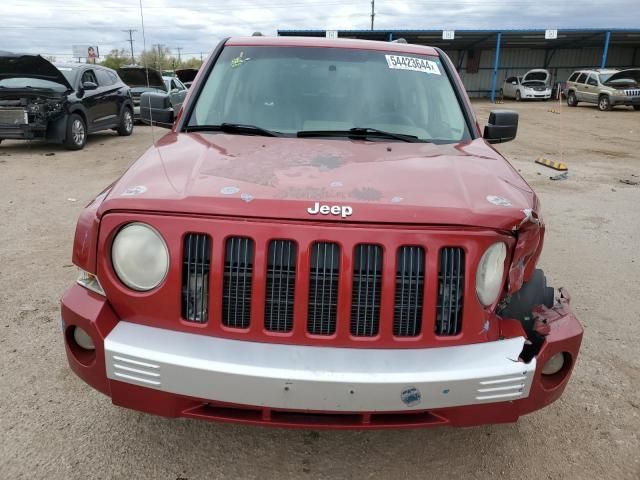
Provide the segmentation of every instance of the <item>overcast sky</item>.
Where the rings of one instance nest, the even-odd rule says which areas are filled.
[[[219,39],[227,36],[246,35],[258,30],[268,35],[275,35],[278,29],[369,29],[371,0],[218,0],[200,1],[178,0],[142,0],[147,47],[160,43],[176,52],[182,46],[182,56],[200,56],[211,51]],[[393,0],[376,0],[375,28],[379,29],[548,28],[640,28],[639,0],[617,0],[608,6],[606,0],[581,0],[574,2],[559,0]],[[134,34],[134,49],[136,53],[143,49],[142,24],[138,0],[103,1],[99,0],[46,0],[0,0],[0,50],[4,50],[52,55],[61,60],[70,58],[72,44],[99,45],[101,56],[113,48],[129,48],[128,34],[121,30],[132,28],[137,30]]]

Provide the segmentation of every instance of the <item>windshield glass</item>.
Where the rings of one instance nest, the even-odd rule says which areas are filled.
[[[0,87],[11,88],[23,88],[46,89],[53,90],[59,92],[63,92],[67,91],[67,87],[57,82],[47,80],[24,77],[13,77],[0,80]]]
[[[470,139],[464,116],[449,79],[439,59],[424,55],[402,55],[398,53],[337,48],[271,47],[266,46],[250,47],[230,46],[224,49],[201,92],[187,125],[192,127],[227,123],[251,125],[277,132],[292,134],[302,131],[344,131],[353,128],[373,128],[389,132],[415,136],[425,141],[457,142]]]
[[[61,67],[56,67],[63,75],[71,86],[75,86],[76,76],[77,78],[77,71],[79,70],[69,67],[63,67],[59,66]]]

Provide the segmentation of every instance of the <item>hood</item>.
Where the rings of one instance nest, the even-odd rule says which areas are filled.
[[[126,66],[118,69],[117,72],[120,77],[123,81],[126,84],[130,87],[148,87],[166,90],[164,82],[161,75],[157,70],[150,68],[146,68],[139,66]]]
[[[547,70],[541,69],[534,69],[525,73],[525,74],[522,78],[522,83],[535,81],[536,82],[541,82],[545,84],[549,82],[550,78],[550,74]]]
[[[100,207],[100,215],[112,210],[130,210],[290,220],[360,222],[383,224],[458,225],[513,230],[538,207],[535,194],[509,163],[481,139],[459,144],[444,145],[353,140],[278,138],[205,133],[168,133],[146,152],[118,181]],[[311,215],[317,208],[316,201],[321,205],[340,206],[341,214]],[[346,216],[344,207],[351,207],[351,215]]]
[[[637,69],[629,69],[620,71],[615,73],[609,77],[605,83],[605,85],[612,86],[636,86],[640,85],[640,69],[636,68]]]
[[[39,55],[24,55],[14,54],[7,52],[0,52],[0,79],[4,79],[22,77],[46,80],[58,83],[70,90],[74,90],[62,73],[49,61]]]
[[[176,70],[175,73],[178,78],[182,83],[193,82],[198,72],[198,69],[195,69],[190,68],[186,69]]]

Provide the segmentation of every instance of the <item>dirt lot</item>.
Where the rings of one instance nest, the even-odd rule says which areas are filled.
[[[56,146],[5,141],[0,148],[0,478],[121,478],[125,479],[284,478],[534,478],[539,479],[640,478],[640,350],[637,343],[640,336],[640,187],[620,183],[620,178],[640,182],[640,113],[623,109],[602,113],[591,107],[571,109],[549,103],[509,104],[504,106],[521,111],[519,139],[499,147],[541,195],[548,232],[542,265],[554,286],[567,286],[573,294],[573,305],[586,330],[583,347],[574,375],[562,399],[548,408],[521,419],[517,424],[457,430],[446,428],[405,431],[346,432],[281,430],[158,418],[111,406],[110,400],[83,384],[67,367],[60,332],[58,301],[64,289],[75,280],[76,272],[69,259],[76,218],[85,203],[120,174],[151,143],[151,129],[138,126],[132,138],[122,138],[110,133],[92,136],[84,152],[67,152]],[[569,163],[569,180],[551,181],[552,170],[532,163],[539,154]],[[480,120],[484,121],[492,105],[476,103]],[[548,112],[548,108],[560,109],[560,115]]]

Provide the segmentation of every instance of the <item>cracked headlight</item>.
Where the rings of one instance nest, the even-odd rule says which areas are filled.
[[[478,265],[476,273],[476,290],[477,296],[481,304],[486,307],[489,306],[495,302],[501,290],[504,271],[504,263],[506,256],[506,244],[499,242],[490,246],[483,255]]]
[[[165,242],[159,233],[151,226],[141,223],[131,223],[120,229],[113,242],[111,255],[114,269],[121,282],[131,289],[139,291],[147,291],[156,287],[163,281],[167,274],[169,266],[169,253]]]

